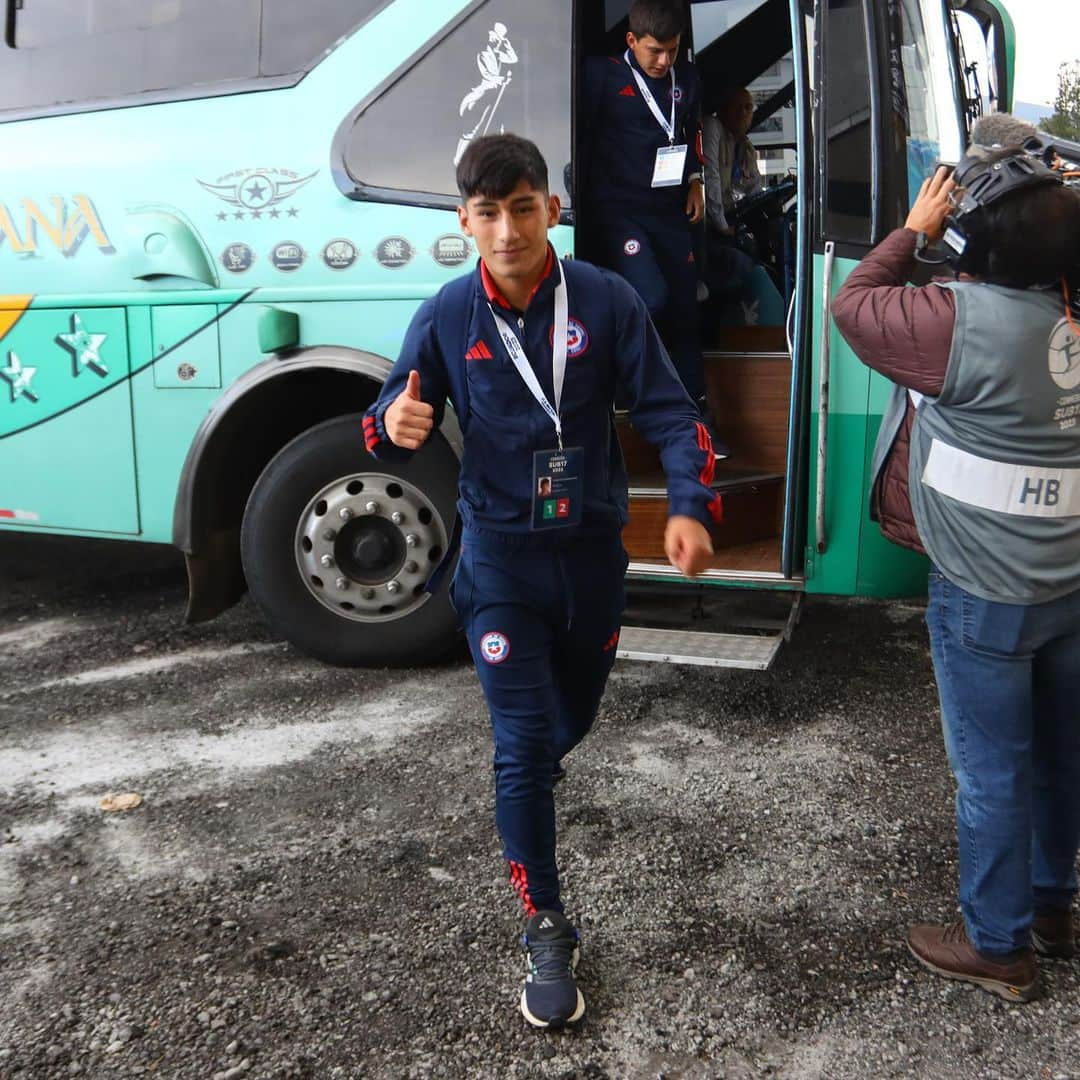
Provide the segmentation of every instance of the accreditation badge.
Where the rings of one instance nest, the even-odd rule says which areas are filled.
[[[685,162],[688,148],[686,144],[659,147],[657,150],[652,181],[652,188],[674,186],[683,184]]]
[[[534,452],[532,530],[542,530],[579,525],[582,518],[584,482],[584,449],[579,447]]]

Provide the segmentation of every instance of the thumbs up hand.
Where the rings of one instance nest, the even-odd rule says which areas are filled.
[[[421,399],[420,373],[415,369],[410,371],[405,389],[397,397],[384,414],[384,424],[387,434],[394,445],[411,450],[418,449],[428,438],[434,425],[434,411],[432,406]]]

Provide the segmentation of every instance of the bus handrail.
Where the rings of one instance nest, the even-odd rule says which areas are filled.
[[[816,519],[815,546],[818,554],[823,554],[827,546],[826,517],[826,468],[828,433],[831,328],[831,285],[835,255],[835,242],[829,241],[825,243],[824,255],[822,293],[821,336],[819,360],[817,463],[816,494]]]

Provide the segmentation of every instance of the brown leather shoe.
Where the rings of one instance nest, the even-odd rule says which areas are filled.
[[[1035,914],[1031,930],[1032,945],[1037,953],[1042,956],[1057,958],[1071,958],[1075,953],[1075,938],[1073,914],[1071,910],[1054,910],[1048,909]]]
[[[948,926],[921,925],[910,928],[907,941],[911,952],[924,967],[942,976],[975,984],[1011,1002],[1031,1001],[1036,995],[1037,965],[1031,948],[1019,950],[1000,960],[988,959],[979,954],[970,942],[962,919]]]

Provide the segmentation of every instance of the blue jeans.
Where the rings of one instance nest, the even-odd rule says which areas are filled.
[[[931,569],[927,619],[947,753],[957,784],[956,813],[960,869],[960,902],[970,940],[979,952],[992,957],[1028,947],[1034,910],[1069,909],[1078,886],[1075,865],[1080,836],[1080,591],[1051,602],[1027,606],[992,602],[974,596]]]

